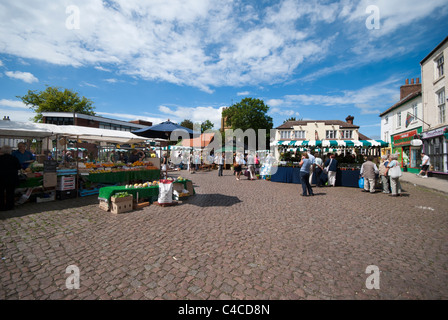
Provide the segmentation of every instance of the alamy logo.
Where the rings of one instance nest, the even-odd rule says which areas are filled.
[[[66,274],[70,274],[66,280],[66,288],[71,290],[72,289],[79,289],[80,287],[80,273],[79,268],[75,265],[69,265],[66,269]]]
[[[379,268],[375,265],[369,265],[366,269],[365,273],[370,275],[366,280],[366,288],[370,290],[373,289],[380,289],[380,273]]]
[[[380,29],[380,11],[378,7],[374,5],[369,5],[366,9],[366,14],[370,14],[367,18],[365,22],[366,28],[370,30],[375,29]]]
[[[71,5],[66,8],[66,12],[69,16],[67,17],[66,22],[65,24],[67,29],[72,30],[76,29],[80,29],[80,11],[78,7],[74,5]]]

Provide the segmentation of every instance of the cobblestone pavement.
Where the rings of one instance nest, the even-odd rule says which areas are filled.
[[[315,188],[315,197],[300,197],[300,185],[246,180],[236,181],[228,170],[219,178],[216,171],[191,174],[182,171],[182,175],[193,180],[197,194],[178,206],[162,208],[154,205],[132,212],[116,215],[99,210],[97,196],[46,203],[22,205],[18,210],[0,213],[0,299],[289,299],[447,299],[448,226],[447,195],[429,191],[410,185],[405,185],[405,197],[393,198],[381,193],[369,194],[355,188]],[[80,289],[67,289],[66,282],[71,274],[65,272],[68,265],[77,265],[80,273]],[[379,267],[379,289],[368,289],[366,268],[371,265]]]

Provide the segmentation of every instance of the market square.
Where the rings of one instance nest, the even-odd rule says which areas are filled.
[[[448,79],[445,58],[448,54],[446,1],[394,0],[371,4],[364,1],[249,0],[81,1],[74,3],[24,0],[0,4],[0,259],[0,301],[29,300],[140,300],[175,312],[174,316],[268,315],[271,310],[277,317],[282,304],[302,312],[293,303],[315,300],[444,300],[448,298],[447,250],[448,220]]]
[[[63,299],[202,300],[239,299],[243,300],[358,299],[446,299],[448,295],[446,265],[447,261],[446,238],[447,231],[446,194],[403,183],[403,198],[392,198],[382,193],[366,194],[355,188],[339,187],[320,187],[315,197],[300,198],[300,185],[259,180],[236,179],[230,170],[226,170],[221,178],[215,170],[190,174],[181,172],[183,176],[193,180],[196,194],[176,206],[163,207],[153,204],[138,210],[117,215],[99,209],[97,195],[48,203],[26,203],[15,210],[2,212],[0,223],[1,254],[0,269],[0,299]],[[380,270],[379,289],[368,289],[366,269],[373,264]],[[79,289],[67,289],[67,280],[72,275],[65,270],[74,264],[79,270]]]

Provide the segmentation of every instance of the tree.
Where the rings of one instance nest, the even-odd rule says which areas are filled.
[[[291,117],[285,120],[284,121],[283,123],[285,123],[289,121],[297,121],[295,117]]]
[[[50,87],[48,86],[45,91],[29,90],[27,94],[23,96],[16,96],[19,98],[28,106],[35,111],[36,115],[33,120],[36,122],[42,122],[42,112],[74,112],[89,115],[95,115],[93,103],[91,100],[84,97],[80,97],[78,93],[68,89],[63,89],[56,87]]]
[[[184,119],[180,124],[180,126],[193,130],[193,127],[194,125],[192,121],[188,119]]]
[[[225,119],[226,125],[232,128],[233,130],[240,129],[244,131],[251,129],[255,130],[257,137],[257,144],[258,142],[258,129],[266,129],[266,142],[269,146],[269,131],[273,126],[273,119],[267,115],[269,108],[262,100],[253,98],[243,98],[240,102],[233,105],[223,111],[222,115]]]
[[[201,127],[201,133],[203,133],[208,130],[211,130],[214,126],[214,124],[209,120],[204,120],[206,121],[202,122]]]

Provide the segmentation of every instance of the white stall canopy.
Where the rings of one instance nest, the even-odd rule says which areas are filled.
[[[11,137],[15,138],[20,137],[30,137],[38,138],[62,136],[69,138],[84,140],[128,144],[143,142],[147,140],[146,138],[138,136],[130,132],[95,128],[69,125],[61,126],[49,124],[26,122],[4,121],[0,121],[0,136],[5,137]]]

